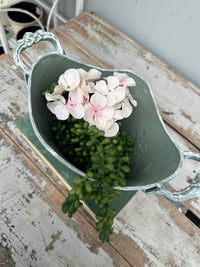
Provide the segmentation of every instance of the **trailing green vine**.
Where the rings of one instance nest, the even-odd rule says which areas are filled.
[[[65,154],[66,158],[81,170],[85,171],[86,175],[84,176],[77,176],[74,180],[74,188],[70,191],[68,196],[62,206],[62,210],[70,217],[76,212],[78,208],[82,206],[81,201],[90,200],[97,206],[99,211],[96,217],[97,221],[96,228],[100,232],[99,237],[103,242],[109,242],[109,237],[113,232],[112,224],[116,211],[111,206],[115,195],[120,196],[122,191],[114,189],[114,187],[127,185],[125,177],[130,170],[130,160],[129,155],[132,150],[133,143],[131,136],[119,131],[117,135],[113,137],[104,137],[104,132],[99,130],[94,126],[89,127],[89,123],[82,119],[78,120],[70,116],[67,121],[59,121],[55,118],[54,123],[52,128],[56,139]]]

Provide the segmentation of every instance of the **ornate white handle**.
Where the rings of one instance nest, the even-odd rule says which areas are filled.
[[[49,41],[55,46],[57,54],[64,55],[64,51],[58,39],[53,33],[47,32],[40,30],[39,30],[34,33],[28,32],[24,35],[23,39],[19,40],[16,45],[13,53],[13,57],[16,65],[17,65],[24,75],[26,77],[30,75],[32,69],[24,64],[21,59],[21,52],[27,48],[32,46],[32,45],[37,43],[41,41]]]
[[[199,171],[193,180],[192,184],[185,188],[184,190],[180,191],[172,191],[165,185],[168,183],[163,183],[159,184],[159,186],[146,190],[145,193],[150,194],[148,195],[155,194],[161,194],[170,199],[174,201],[185,201],[185,200],[197,197],[200,197],[200,171]],[[190,159],[195,160],[200,162],[200,155],[199,153],[191,152],[183,152],[183,158],[186,159]]]

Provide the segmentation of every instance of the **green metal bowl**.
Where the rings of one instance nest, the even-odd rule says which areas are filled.
[[[67,161],[52,137],[51,127],[52,115],[46,107],[46,101],[40,93],[51,86],[53,82],[57,81],[59,76],[68,68],[82,68],[87,71],[91,68],[95,68],[101,71],[104,77],[112,75],[114,71],[126,73],[136,81],[136,87],[131,88],[134,99],[136,99],[138,104],[131,116],[123,121],[123,128],[134,137],[134,151],[131,156],[131,171],[127,177],[127,187],[117,187],[123,190],[145,190],[149,194],[162,194],[171,199],[171,200],[180,201],[195,197],[200,196],[200,171],[193,180],[193,183],[182,191],[178,192],[173,192],[166,187],[167,182],[177,174],[181,167],[183,160],[188,158],[200,161],[200,154],[192,152],[185,152],[181,151],[168,134],[165,128],[164,124],[156,106],[155,100],[149,85],[142,78],[131,71],[127,70],[108,70],[81,63],[71,59],[64,55],[64,51],[55,35],[51,33],[39,30],[35,33],[26,33],[22,40],[18,41],[14,51],[14,58],[16,65],[20,68],[24,75],[28,86],[28,96],[29,114],[32,125],[37,137],[45,148],[55,157],[69,169],[78,174],[85,175],[82,171],[78,169]],[[41,56],[35,61],[31,67],[26,67],[21,60],[20,54],[25,49],[42,40],[47,40],[54,44],[56,51]]]

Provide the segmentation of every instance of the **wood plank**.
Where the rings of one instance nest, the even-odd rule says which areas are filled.
[[[142,249],[149,259],[149,266],[151,262],[156,266],[199,266],[200,262],[199,249],[199,230],[182,214],[169,202],[161,196],[146,196],[143,192],[139,191],[136,195],[121,212],[117,217],[115,221],[115,231],[118,235],[118,238],[113,234],[112,241],[117,243],[117,247],[120,248],[120,251],[130,258],[134,256],[130,246],[125,246],[129,244],[129,240],[133,240],[140,249]]]
[[[151,53],[134,41],[122,33],[97,15],[92,12],[80,14],[80,16],[57,28],[58,30],[60,29],[69,35],[84,48],[90,51],[100,59],[115,68],[128,68],[135,72],[151,84],[152,89],[158,105],[165,120],[171,125],[179,131],[196,146],[200,149],[200,124],[199,120],[200,110],[198,99],[200,92],[199,88],[193,84]]]

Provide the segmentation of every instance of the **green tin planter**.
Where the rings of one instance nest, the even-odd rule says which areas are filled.
[[[166,185],[173,177],[175,177],[180,169],[184,159],[191,159],[200,161],[200,153],[186,152],[181,151],[166,131],[164,124],[156,106],[155,100],[149,85],[141,77],[129,70],[108,70],[96,67],[101,71],[104,77],[113,74],[113,71],[121,72],[125,72],[136,81],[136,87],[134,87],[134,99],[136,99],[138,104],[131,116],[123,121],[125,131],[135,136],[134,144],[134,151],[131,156],[131,171],[127,176],[127,186],[118,189],[130,191],[144,190],[148,194],[161,194],[174,201],[183,201],[187,199],[200,196],[200,172],[198,172],[191,185],[186,188],[182,191],[174,192],[167,188]],[[84,173],[71,164],[64,158],[62,153],[52,138],[51,127],[52,115],[46,107],[46,100],[42,97],[41,92],[50,87],[53,82],[57,81],[60,74],[69,68],[82,68],[87,71],[94,66],[82,63],[71,59],[64,55],[64,51],[55,35],[51,33],[39,30],[35,33],[26,33],[22,40],[18,41],[14,51],[14,59],[16,64],[24,74],[28,89],[28,100],[30,120],[36,135],[44,147],[65,166],[67,170],[74,173],[74,178],[78,174],[83,175]],[[55,47],[56,51],[42,55],[35,61],[31,67],[26,67],[21,60],[20,55],[23,50],[42,40],[49,40]]]

